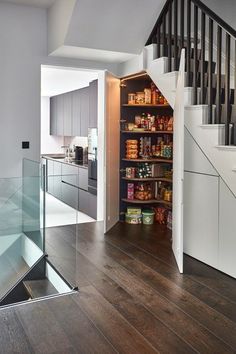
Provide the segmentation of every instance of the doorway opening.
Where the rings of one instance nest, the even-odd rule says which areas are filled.
[[[100,195],[99,185],[97,180],[98,172],[97,156],[100,148],[98,144],[98,109],[99,81],[99,72],[73,68],[42,66],[41,71],[41,158],[46,170],[46,227],[53,227],[90,222],[103,219],[102,213],[97,206]]]

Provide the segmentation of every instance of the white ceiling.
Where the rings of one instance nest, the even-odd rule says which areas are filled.
[[[86,60],[93,60],[100,61],[104,63],[121,63],[130,59],[136,56],[136,55],[128,53],[115,52],[111,51],[94,49],[77,47],[73,46],[66,46],[64,45],[55,50],[51,55],[54,56],[70,58],[74,58]]]
[[[86,0],[77,0],[75,4],[66,36],[64,42],[64,46],[72,46],[81,48],[108,51],[120,53],[136,54],[140,54],[166,1],[166,0]],[[81,52],[83,56],[85,54]]]
[[[98,78],[98,72],[94,71],[79,70],[73,69],[60,68],[50,67],[42,67],[41,74],[41,96],[45,96],[49,97],[63,93],[75,90],[89,85],[89,82]]]
[[[0,0],[0,2],[13,3],[13,4],[26,5],[38,7],[44,8],[48,8],[53,4],[55,0]]]

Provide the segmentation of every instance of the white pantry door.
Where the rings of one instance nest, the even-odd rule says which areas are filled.
[[[105,222],[104,224],[105,232],[109,231],[119,220],[119,199],[120,167],[120,80],[108,72],[106,72],[105,81],[105,103],[106,107],[105,112],[105,182]]]
[[[182,49],[180,65],[178,76],[178,81],[176,91],[174,109],[174,136],[173,149],[174,153],[173,160],[173,202],[172,211],[173,215],[172,244],[173,253],[174,253],[179,270],[182,274],[183,270],[183,189],[184,167],[184,74],[185,61],[184,52]],[[163,84],[163,80],[166,80],[162,93],[168,97],[176,87],[171,87],[171,82],[168,82],[168,75],[163,78],[164,74],[160,76],[158,68],[159,62],[154,60],[151,66],[147,71],[149,75],[158,88],[159,86],[159,80],[162,80],[162,86]],[[166,93],[165,90],[169,90]]]
[[[183,273],[183,193],[184,171],[184,91],[185,69],[185,50],[183,49],[181,53],[180,67],[179,70],[176,94],[174,110],[174,134],[173,149],[174,153],[173,160],[173,215],[172,246],[173,252],[175,256],[178,267],[180,272]]]

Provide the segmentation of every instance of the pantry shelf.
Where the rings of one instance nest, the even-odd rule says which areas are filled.
[[[173,131],[132,131],[122,130],[121,133],[134,134],[173,134]]]
[[[123,104],[124,107],[158,107],[167,108],[171,108],[169,104]]]
[[[143,159],[144,158],[136,159],[132,159],[122,158],[123,161],[134,162],[147,162],[154,163],[152,162],[168,163],[172,164],[173,162],[173,160],[161,158],[157,158]]]
[[[164,204],[170,207],[172,206],[172,202],[170,202],[162,200],[153,199],[149,200],[145,200],[131,199],[123,198],[122,201],[126,203],[139,204]]]
[[[140,178],[134,178],[122,177],[123,180],[130,181],[135,181],[139,182],[140,181],[144,182],[149,181],[158,181],[172,183],[172,179],[161,177],[156,177]]]

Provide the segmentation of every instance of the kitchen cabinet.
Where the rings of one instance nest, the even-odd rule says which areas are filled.
[[[80,108],[81,97],[80,90],[76,90],[71,93],[72,99],[72,136],[79,136],[81,135],[80,120]]]
[[[86,191],[79,189],[79,201],[78,205],[79,207],[79,211],[80,211],[88,215],[89,215],[89,211],[88,194],[90,194]]]
[[[62,181],[68,184],[70,184],[78,188],[79,186],[79,180],[78,167],[69,165],[70,164],[64,164],[63,162],[62,167]]]
[[[56,121],[57,126],[56,130],[57,132],[57,136],[63,136],[64,134],[64,95],[57,95],[59,96],[55,96],[57,109],[57,123]]]
[[[89,128],[97,128],[98,124],[97,122],[98,116],[98,80],[95,80],[91,82],[89,86]]]
[[[77,210],[78,210],[78,188],[72,185],[68,184],[64,181],[62,179],[62,195],[61,200],[68,205],[73,208]]]
[[[71,207],[84,213],[95,219],[96,219],[97,215],[97,196],[94,195],[88,192],[88,169],[83,167],[75,166],[58,161],[47,159],[47,180],[48,192],[55,197],[65,203]]]
[[[63,135],[66,136],[72,136],[72,92],[69,92],[63,95],[62,94],[64,103],[63,106]]]
[[[54,196],[59,199],[61,199],[61,163],[56,161],[50,160],[48,158],[47,163],[47,191]]]
[[[86,87],[78,90],[55,96],[50,98],[50,134],[60,136],[82,136],[87,137],[88,133],[88,127],[97,127],[97,95],[96,82],[92,82],[90,87]]]
[[[84,137],[87,137],[88,135],[89,117],[89,87],[85,87],[85,88],[80,89],[80,99],[81,99],[80,103],[81,107],[80,112],[80,135]]]
[[[57,135],[57,101],[55,97],[51,97],[50,100],[50,135]]]
[[[97,219],[97,196],[90,193],[88,193],[88,211],[87,215],[88,215],[93,218],[96,219]]]
[[[88,191],[88,169],[83,168],[79,168],[79,177],[78,184],[79,188],[84,190],[87,191]]]
[[[54,191],[54,184],[53,180],[54,174],[54,170],[53,161],[51,160],[47,160],[47,189],[48,193],[49,193],[53,195]]]
[[[62,189],[61,189],[62,165],[60,162],[54,161],[53,162],[53,195],[60,200],[61,198]]]

